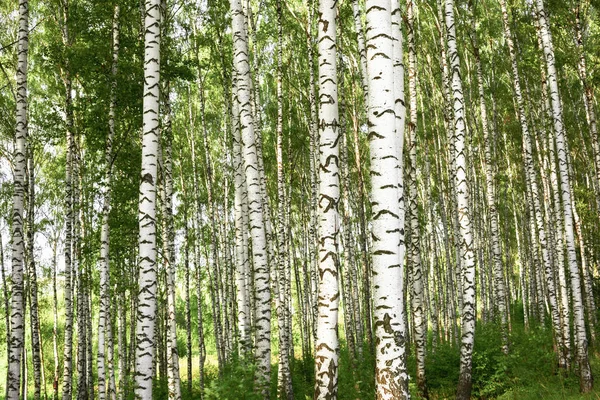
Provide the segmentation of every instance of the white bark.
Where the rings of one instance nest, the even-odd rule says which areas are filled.
[[[318,119],[316,93],[316,82],[314,68],[313,19],[314,11],[313,0],[309,0],[307,5],[308,9],[307,34],[308,63],[309,75],[309,104],[310,110],[309,133],[309,169],[311,190],[309,214],[308,239],[308,249],[310,284],[310,293],[307,289],[307,297],[309,300],[311,332],[313,338],[316,338],[317,304],[317,251],[318,247],[317,236],[317,212],[318,178],[317,167],[318,157],[317,146],[318,136]]]
[[[252,81],[250,76],[248,56],[248,44],[244,13],[239,0],[231,0],[233,43],[233,64],[236,90],[239,105],[244,161],[244,166],[248,191],[249,217],[255,285],[256,331],[256,345],[255,356],[257,365],[256,378],[257,389],[265,399],[269,397],[269,389],[271,362],[270,336],[271,308],[270,281],[267,254],[267,245],[265,227],[264,209],[259,170],[259,164],[252,108]]]
[[[146,0],[145,7],[145,39],[143,117],[142,158],[142,165],[139,202],[139,267],[140,273],[138,282],[139,288],[136,330],[135,373],[135,399],[152,399],[152,367],[154,360],[154,353],[157,279],[156,260],[157,255],[156,240],[156,197],[157,169],[159,114],[160,44],[160,0]]]
[[[404,319],[403,278],[404,247],[401,243],[403,226],[399,201],[401,186],[402,149],[400,148],[402,132],[397,131],[396,97],[397,80],[403,78],[394,74],[394,46],[391,3],[384,0],[368,0],[366,4],[367,16],[367,55],[369,141],[371,164],[371,194],[370,199],[372,207],[372,248],[374,319],[376,351],[376,396],[380,399],[409,399],[408,378],[406,371],[406,329]]]
[[[277,0],[278,31],[276,85],[277,105],[277,120],[276,129],[277,139],[276,150],[277,172],[278,210],[277,240],[278,244],[277,266],[279,290],[279,307],[277,311],[279,334],[279,357],[278,380],[278,397],[290,400],[293,399],[293,392],[290,367],[290,347],[294,344],[289,342],[290,336],[288,330],[288,316],[289,312],[287,295],[290,277],[287,272],[288,254],[288,247],[286,235],[287,226],[285,221],[286,211],[285,177],[283,163],[283,84],[282,80],[283,32],[282,0]]]
[[[586,109],[586,117],[589,127],[589,131],[592,141],[596,174],[595,175],[595,183],[598,208],[600,206],[600,145],[598,139],[598,132],[596,114],[594,100],[594,93],[593,88],[589,83],[587,76],[587,68],[583,41],[581,15],[581,5],[578,1],[576,9],[575,38],[579,54],[578,72],[583,89],[583,98]],[[592,345],[594,345],[596,328],[596,308],[591,279],[589,272],[586,268],[582,268],[584,277],[586,307],[590,331]]]
[[[119,49],[119,20],[120,8],[117,4],[114,10],[112,34],[113,38],[111,78],[111,88],[109,109],[108,132],[105,153],[105,166],[103,188],[104,201],[101,216],[102,224],[101,228],[100,249],[100,301],[98,327],[98,353],[97,358],[98,380],[98,395],[100,400],[108,398],[114,399],[115,395],[114,376],[114,367],[112,358],[113,350],[113,343],[110,313],[110,265],[109,252],[110,244],[109,217],[111,206],[111,192],[112,164],[113,158],[112,149],[115,131],[116,85],[116,79]],[[108,357],[108,365],[106,359]]]
[[[339,358],[338,318],[339,298],[338,278],[339,262],[338,247],[339,219],[338,211],[339,195],[339,138],[340,134],[338,108],[337,67],[336,24],[337,4],[336,0],[319,0],[318,40],[319,116],[319,184],[318,209],[318,302],[317,331],[315,346],[315,399],[336,398]]]
[[[249,281],[250,277],[249,268],[248,248],[247,215],[248,211],[247,206],[247,192],[243,161],[242,156],[242,147],[239,120],[239,105],[237,101],[235,87],[232,96],[233,97],[232,106],[233,154],[234,166],[234,182],[235,242],[236,270],[237,303],[239,342],[239,350],[241,355],[248,355],[252,347],[250,315],[251,317],[250,302]]]
[[[468,180],[467,174],[468,168],[466,153],[467,132],[459,54],[457,47],[453,0],[445,0],[445,20],[448,48],[448,55],[450,62],[452,95],[454,115],[454,134],[453,143],[450,144],[455,162],[455,170],[454,181],[456,192],[459,244],[460,242],[461,290],[462,299],[461,320],[461,351],[460,374],[457,392],[457,399],[461,400],[470,398],[472,382],[472,358],[475,330],[475,259],[474,255]]]
[[[12,225],[12,288],[11,293],[10,340],[8,344],[9,358],[7,387],[7,399],[18,400],[20,395],[21,365],[24,343],[24,292],[23,288],[24,262],[24,246],[23,223],[25,188],[26,158],[28,129],[27,108],[28,34],[28,0],[19,0],[18,56],[17,75],[16,73],[17,95],[16,103],[17,107],[14,165],[14,183]]]
[[[64,65],[63,78],[65,93],[65,116],[67,143],[65,191],[65,242],[64,246],[65,278],[64,298],[65,308],[64,346],[63,363],[63,383],[62,394],[63,400],[72,400],[72,374],[73,352],[73,278],[74,272],[73,231],[74,220],[73,203],[73,169],[75,146],[73,123],[72,88],[69,59],[67,58]],[[68,27],[69,1],[64,1],[63,6],[62,37],[64,46],[70,45],[71,41]]]
[[[409,255],[411,266],[411,274],[413,281],[411,297],[412,315],[414,320],[415,344],[415,349],[417,365],[417,384],[420,392],[424,398],[428,398],[425,373],[425,361],[427,338],[427,327],[426,323],[424,270],[421,255],[421,233],[418,215],[417,166],[417,75],[417,59],[414,27],[415,13],[415,5],[413,0],[407,0],[407,35],[409,56],[408,72],[409,88],[410,118],[407,132],[410,167],[408,176],[409,184],[409,197],[410,239]]]
[[[164,112],[162,124],[162,176],[163,180],[162,185],[163,190],[161,198],[162,202],[163,233],[163,248],[164,260],[167,278],[167,344],[168,392],[169,399],[179,400],[181,396],[179,365],[179,358],[177,348],[176,310],[175,311],[176,294],[175,287],[176,271],[175,248],[175,239],[173,223],[173,187],[172,164],[172,135],[170,103],[170,86],[167,82],[163,91]]]

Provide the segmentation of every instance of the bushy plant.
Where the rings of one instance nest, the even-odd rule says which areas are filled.
[[[222,377],[217,375],[215,370],[209,370],[209,381],[205,388],[205,399],[225,400],[244,399],[250,400],[254,399],[258,400],[263,398],[254,392],[253,386],[254,374],[256,368],[254,364],[236,358],[226,365],[224,368]]]

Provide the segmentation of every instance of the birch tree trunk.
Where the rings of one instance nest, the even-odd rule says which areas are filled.
[[[205,373],[205,367],[206,353],[203,324],[203,319],[202,288],[201,270],[200,253],[196,245],[194,248],[195,256],[196,278],[197,311],[198,326],[197,327],[199,347],[199,374],[200,394],[200,398],[204,399]],[[196,226],[198,229],[199,225],[197,222]],[[200,219],[197,216],[197,221]]]
[[[279,358],[278,381],[278,398],[292,400],[293,395],[290,366],[290,347],[294,344],[289,342],[287,320],[289,311],[287,298],[287,289],[290,277],[287,272],[288,252],[286,233],[286,208],[285,179],[283,167],[283,104],[282,61],[283,53],[282,0],[277,0],[277,22],[278,26],[277,49],[276,89],[277,103],[277,115],[276,132],[277,136],[276,151],[277,170],[278,218],[277,240],[278,244],[278,269],[279,299],[280,306],[277,311],[279,334]]]
[[[117,399],[124,400],[125,396],[125,390],[127,382],[126,369],[127,362],[126,358],[127,354],[126,345],[126,317],[124,309],[124,304],[127,300],[125,290],[121,293],[122,297],[117,300],[117,336],[118,358],[119,358],[118,365],[118,373],[119,379],[118,386]]]
[[[39,400],[41,395],[43,367],[42,358],[40,328],[38,305],[38,291],[37,276],[34,251],[35,235],[35,198],[34,149],[32,144],[28,139],[27,160],[27,171],[28,177],[26,186],[28,191],[27,202],[27,231],[26,240],[27,248],[26,252],[27,272],[29,283],[30,323],[32,354],[32,359],[34,378],[34,399]]]
[[[543,0],[536,0],[537,17],[539,22],[544,55],[548,76],[548,88],[551,102],[554,132],[561,185],[564,227],[557,227],[564,229],[568,264],[570,275],[573,310],[573,321],[575,328],[575,344],[580,377],[580,389],[582,393],[590,392],[593,387],[593,377],[588,358],[588,343],[585,324],[584,308],[581,290],[581,279],[579,270],[575,245],[572,196],[571,182],[568,169],[569,159],[568,148],[563,117],[562,103],[560,98],[553,46],[549,23],[544,6]]]
[[[598,132],[593,88],[589,83],[587,75],[587,67],[583,43],[581,15],[581,3],[579,0],[575,9],[576,20],[575,23],[575,38],[579,54],[578,72],[583,91],[583,97],[586,110],[586,116],[592,141],[592,143],[596,173],[595,177],[596,181],[596,193],[598,206],[600,207],[600,145],[598,139]],[[592,346],[594,347],[596,326],[597,322],[596,317],[596,306],[594,297],[592,293],[592,286],[589,274],[584,268],[584,284],[586,289],[585,298]]]
[[[18,62],[16,75],[17,93],[16,103],[17,107],[14,167],[14,183],[12,225],[12,274],[10,333],[10,339],[8,345],[9,358],[7,388],[7,400],[19,400],[21,376],[21,363],[24,344],[24,313],[25,315],[23,282],[24,268],[24,245],[23,222],[25,190],[26,156],[28,129],[27,73],[28,69],[28,33],[29,27],[28,0],[19,0],[18,58]]]
[[[160,90],[159,86],[160,74],[160,0],[145,0],[145,31],[144,76],[142,155],[142,165],[139,200],[139,266],[140,272],[138,282],[139,288],[136,329],[135,374],[135,399],[152,399],[152,368],[154,361],[154,353],[157,279],[156,216],[157,159],[159,140],[159,100]]]
[[[411,265],[411,275],[413,279],[413,286],[411,296],[412,314],[414,321],[415,343],[415,349],[417,365],[417,386],[422,397],[428,399],[425,372],[425,361],[427,338],[427,330],[424,294],[424,270],[421,255],[421,233],[418,215],[417,166],[417,77],[417,61],[414,25],[415,15],[415,4],[413,0],[407,0],[407,22],[408,58],[409,62],[408,67],[410,118],[407,131],[409,156],[409,194],[410,244],[409,257]],[[399,135],[401,131],[397,131]]]
[[[167,357],[168,393],[169,399],[179,400],[181,396],[179,361],[177,346],[176,312],[175,305],[176,298],[175,285],[176,270],[175,247],[175,237],[173,223],[173,192],[172,159],[172,148],[173,134],[171,125],[170,86],[168,81],[164,88],[163,97],[164,107],[161,136],[163,141],[162,152],[162,170],[163,186],[162,207],[163,229],[163,249],[167,283],[167,330]]]
[[[239,107],[244,160],[244,166],[248,191],[249,216],[255,286],[256,331],[256,342],[255,357],[257,365],[256,378],[256,389],[265,399],[269,398],[269,389],[271,362],[270,336],[271,310],[270,280],[267,253],[267,245],[265,227],[264,209],[259,170],[259,164],[252,109],[252,82],[249,69],[247,33],[244,14],[240,0],[231,0],[233,43],[233,62],[235,85]]]
[[[72,162],[73,174],[73,212],[74,216],[73,221],[72,263],[74,274],[74,281],[76,285],[76,320],[77,338],[76,361],[77,377],[76,396],[78,400],[86,400],[88,392],[87,379],[87,359],[86,355],[88,338],[86,325],[88,314],[86,299],[86,286],[87,282],[85,270],[85,265],[82,259],[82,240],[84,236],[83,228],[84,230],[82,207],[82,168],[80,148],[80,136],[76,135]]]
[[[58,242],[59,238],[55,230],[52,239],[52,279],[53,301],[53,356],[54,360],[53,379],[53,399],[58,400],[59,393],[58,389],[59,381],[58,331],[58,305],[57,282],[57,262]]]
[[[193,376],[192,337],[191,301],[190,294],[190,268],[189,249],[190,239],[188,223],[188,206],[184,205],[184,254],[185,278],[185,304],[186,326],[186,336],[187,368],[187,389],[188,393],[192,393]],[[185,196],[185,185],[182,171],[180,171],[180,175],[182,190]]]
[[[448,56],[450,61],[452,94],[454,117],[454,139],[450,146],[453,152],[456,167],[454,177],[458,216],[458,240],[460,244],[461,288],[462,301],[461,320],[461,342],[460,373],[457,391],[457,400],[470,399],[472,384],[472,358],[475,330],[475,298],[476,294],[475,285],[475,260],[473,248],[473,241],[468,180],[467,173],[468,169],[466,149],[467,134],[461,73],[460,68],[460,61],[457,47],[453,0],[445,0],[445,20],[448,48]]]
[[[105,151],[105,166],[103,188],[103,207],[101,212],[100,265],[100,299],[98,329],[98,353],[97,358],[98,380],[98,395],[100,400],[113,399],[115,395],[114,378],[114,366],[112,362],[113,347],[112,326],[110,315],[111,298],[110,293],[110,243],[109,216],[111,208],[111,189],[113,156],[112,150],[115,133],[116,86],[119,50],[119,21],[120,9],[119,5],[115,5],[113,18],[112,37],[112,53],[111,86],[108,121],[108,134]],[[108,358],[108,366],[105,359]],[[108,378],[106,374],[108,370]]]
[[[317,303],[317,253],[318,249],[317,234],[317,215],[318,177],[317,166],[318,156],[317,152],[318,130],[318,122],[316,84],[314,62],[313,28],[314,12],[313,0],[308,0],[307,5],[308,9],[307,34],[308,65],[309,71],[309,104],[310,110],[309,133],[309,168],[311,192],[309,212],[308,241],[309,273],[311,291],[307,291],[309,301],[311,332],[312,337],[316,339]]]
[[[344,116],[345,105],[342,98],[339,105],[340,115],[340,125],[341,133],[340,154],[342,189],[341,197],[342,207],[342,220],[343,234],[341,238],[343,245],[343,268],[340,278],[340,287],[342,291],[342,296],[344,315],[344,329],[351,362],[354,367],[357,365],[357,361],[362,354],[357,357],[357,336],[358,326],[361,325],[360,317],[357,311],[358,299],[358,294],[356,288],[356,269],[353,249],[351,215],[350,194],[350,177],[348,165],[348,156],[347,151],[348,145],[345,119]],[[338,52],[338,64],[340,71],[338,84],[341,92],[343,89],[343,65],[342,52]],[[361,335],[359,340],[363,340]]]
[[[447,35],[447,31],[443,25],[444,21],[444,5],[443,0],[438,0],[438,16],[441,66],[442,72],[442,80],[444,111],[444,125],[447,131],[448,145],[448,149],[444,153],[446,157],[447,175],[451,178],[446,193],[450,192],[454,195],[454,185],[452,179],[455,167],[453,158],[450,153],[451,140],[454,136],[453,113],[451,93],[451,86],[450,69],[448,63],[447,51],[448,43],[446,39]],[[455,283],[454,270],[451,265],[452,261],[450,250],[450,246],[448,222],[449,217],[453,215],[445,204],[446,202],[444,193],[440,193],[440,202],[442,220],[444,243],[444,247],[446,259],[446,272],[447,276],[446,283],[446,294],[449,304],[447,315],[450,323],[450,339],[453,343],[458,344],[458,330],[456,322],[457,310],[457,297],[454,293]],[[442,138],[441,135],[437,142],[437,151],[441,152],[443,147],[440,141]],[[442,176],[443,169],[440,162],[438,162],[438,174]],[[458,306],[462,303],[459,297]],[[448,202],[453,205],[453,200]],[[457,263],[461,262],[457,259]]]
[[[234,86],[232,97],[232,127],[234,168],[235,172],[234,181],[235,242],[237,294],[238,308],[238,323],[240,354],[246,356],[250,354],[252,346],[251,328],[250,290],[249,292],[250,268],[248,254],[248,223],[247,192],[242,153],[242,147],[239,120],[239,106],[236,95],[237,90]],[[236,82],[235,76],[232,82]]]
[[[0,233],[0,262],[2,278],[3,290],[5,313],[6,335],[5,339],[7,346],[10,342],[11,334],[10,329],[11,313],[9,304],[10,302],[9,293],[7,283],[5,270],[4,255],[4,246],[2,240],[2,236]],[[10,357],[10,352],[7,351],[7,365],[9,365]],[[5,397],[8,397],[8,384],[5,387]],[[7,383],[8,381],[9,370],[7,367],[6,374]],[[55,396],[56,400],[59,397]]]
[[[73,238],[74,215],[73,208],[73,169],[75,146],[72,96],[72,84],[69,57],[66,58],[63,72],[63,81],[65,88],[65,114],[67,145],[65,191],[65,240],[64,249],[65,271],[65,286],[64,291],[65,313],[63,369],[63,400],[72,400],[72,374],[73,352],[73,285],[75,272],[73,266],[74,253]],[[62,39],[64,47],[71,46],[71,39],[68,26],[69,18],[69,4],[68,0],[63,3]]]
[[[395,104],[396,100],[396,81],[401,76],[395,76],[393,56],[395,47],[392,24],[392,11],[390,2],[378,0],[368,0],[366,3],[367,33],[366,43],[367,51],[368,103],[369,141],[371,164],[371,193],[370,198],[372,209],[372,251],[374,318],[376,353],[376,366],[375,373],[377,399],[409,399],[408,384],[408,376],[406,372],[406,335],[403,285],[404,285],[403,269],[404,249],[401,243],[403,226],[399,201],[402,196],[400,181],[402,161],[402,150],[399,146],[402,133],[397,131]]]
[[[337,397],[339,354],[338,321],[339,293],[338,283],[339,257],[337,247],[338,243],[339,223],[338,207],[339,199],[339,122],[338,107],[336,25],[337,0],[319,0],[318,40],[319,118],[319,185],[318,208],[318,295],[317,332],[315,346],[315,388],[314,399],[328,399]]]

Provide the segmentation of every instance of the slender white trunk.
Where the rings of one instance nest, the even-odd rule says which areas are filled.
[[[156,243],[156,201],[157,167],[159,116],[160,42],[160,0],[147,0],[145,4],[145,31],[143,122],[142,151],[142,165],[139,202],[139,258],[138,301],[136,329],[135,372],[135,399],[152,399],[152,369],[154,358],[157,276],[156,263],[157,252]]]
[[[120,8],[117,4],[114,9],[112,38],[113,42],[112,50],[111,87],[108,121],[108,134],[105,151],[105,166],[103,188],[103,205],[101,216],[100,270],[100,301],[98,327],[98,353],[97,358],[98,380],[98,395],[100,400],[108,398],[112,399],[115,395],[114,380],[114,367],[112,363],[113,344],[110,311],[111,300],[110,295],[110,264],[109,254],[110,242],[109,217],[111,206],[111,192],[112,164],[113,158],[112,149],[115,132],[116,84],[119,48],[119,20]],[[107,364],[106,358],[110,359]]]
[[[309,133],[309,168],[311,192],[310,200],[308,233],[309,231],[308,244],[309,270],[310,280],[310,293],[307,297],[309,300],[311,331],[313,338],[316,338],[317,305],[317,251],[318,247],[317,236],[317,213],[318,179],[317,167],[318,157],[318,148],[317,144],[318,138],[318,122],[316,84],[314,69],[313,19],[314,11],[313,0],[311,0],[306,3],[308,8],[307,35],[308,63],[309,75],[309,104],[310,110]]]
[[[66,102],[65,106],[67,127],[67,153],[65,203],[66,214],[65,241],[64,247],[65,277],[64,299],[65,305],[65,322],[63,366],[63,390],[62,392],[63,400],[71,400],[72,396],[72,373],[73,351],[73,284],[74,280],[73,259],[73,189],[73,156],[74,148],[73,125],[70,73],[66,71],[65,84]]]
[[[124,400],[126,383],[127,378],[125,374],[126,370],[126,356],[127,352],[126,347],[126,341],[125,337],[126,333],[126,317],[123,305],[126,300],[125,292],[122,292],[120,298],[116,299],[117,303],[116,305],[117,309],[117,344],[119,361],[118,362],[118,372],[119,380],[117,398],[120,400]]]
[[[333,0],[319,0],[318,40],[319,114],[319,169],[318,222],[318,295],[317,332],[315,346],[315,399],[328,399],[337,397],[339,354],[338,319],[339,296],[338,279],[339,257],[337,248],[338,244],[339,220],[338,210],[339,194],[339,138],[340,134],[338,108],[336,26],[337,1]]]
[[[188,207],[186,203],[183,208],[184,218],[184,256],[185,278],[185,305],[186,327],[187,378],[187,389],[188,393],[192,393],[193,377],[193,371],[192,334],[190,284],[190,265],[189,252],[190,240],[188,220]],[[180,179],[183,195],[185,196],[186,189],[184,181],[184,177],[183,170],[180,170]]]
[[[25,258],[27,275],[29,280],[30,324],[32,351],[32,358],[34,381],[34,399],[39,400],[41,393],[43,368],[41,346],[40,326],[38,304],[38,294],[37,275],[34,252],[35,236],[35,198],[34,149],[32,144],[28,142],[27,155],[27,169],[26,190],[28,191],[27,198],[26,248],[25,252],[26,256]]]
[[[585,55],[583,47],[583,41],[581,15],[581,3],[577,2],[576,12],[575,34],[575,38],[579,54],[578,71],[583,90],[583,97],[586,110],[586,116],[592,141],[594,157],[594,161],[596,173],[594,177],[596,190],[597,203],[600,208],[600,145],[598,139],[598,132],[596,114],[594,100],[594,93],[593,88],[589,83],[587,76],[587,68]],[[596,305],[592,290],[592,284],[589,272],[586,268],[582,268],[584,277],[586,307],[587,311],[590,332],[592,345],[594,345],[597,320],[596,315]]]
[[[21,365],[24,344],[24,292],[23,288],[24,262],[24,246],[23,221],[25,189],[26,155],[28,130],[27,105],[28,35],[28,0],[19,0],[18,61],[16,78],[17,90],[17,96],[16,103],[17,107],[14,164],[14,185],[12,223],[12,284],[11,297],[10,338],[8,345],[9,358],[7,388],[7,399],[18,400],[20,395]]]
[[[475,260],[473,248],[473,241],[469,192],[467,172],[469,170],[466,157],[467,132],[459,54],[457,47],[453,0],[445,0],[445,20],[448,48],[448,56],[450,61],[452,94],[454,117],[454,136],[453,141],[450,145],[455,163],[454,183],[456,192],[458,228],[457,232],[460,246],[460,286],[462,297],[461,322],[461,355],[459,383],[457,389],[457,400],[470,399],[472,383],[472,359],[475,331]]]
[[[164,88],[163,97],[164,108],[162,126],[162,166],[163,190],[161,198],[162,202],[163,233],[163,250],[167,281],[167,316],[168,324],[167,343],[168,393],[169,399],[177,400],[181,398],[179,359],[177,348],[177,336],[175,304],[176,300],[175,281],[176,271],[175,248],[175,239],[173,223],[173,197],[172,152],[173,133],[171,125],[170,86],[167,82]]]
[[[10,319],[11,321],[9,302],[10,302],[8,289],[5,270],[4,255],[4,248],[1,233],[0,235],[0,262],[2,279],[5,313],[6,336],[5,338],[7,344],[10,343],[10,339],[11,335],[10,330]],[[5,397],[7,397],[8,389],[8,384],[5,387]],[[7,350],[7,366],[9,359],[10,354]],[[7,368],[6,375],[7,383],[9,370]],[[56,400],[59,397],[55,396]],[[57,357],[54,358],[57,359]]]
[[[279,307],[277,311],[279,334],[279,358],[278,381],[278,398],[293,400],[293,395],[290,366],[290,347],[294,344],[289,342],[288,327],[288,317],[289,313],[287,295],[287,289],[290,277],[287,272],[288,254],[288,247],[286,237],[287,228],[285,218],[286,201],[285,186],[285,177],[283,167],[283,85],[282,81],[283,29],[282,0],[277,0],[277,7],[278,28],[276,81],[277,109],[277,124],[276,128],[277,138],[276,150],[277,170],[278,210],[278,220],[277,233],[278,250],[277,281],[279,285]]]
[[[427,338],[427,331],[424,292],[425,288],[424,279],[424,270],[421,255],[421,233],[418,216],[417,165],[417,61],[414,26],[415,16],[415,4],[413,0],[407,0],[407,20],[408,58],[409,62],[408,67],[410,118],[407,131],[410,168],[408,176],[409,184],[409,197],[410,239],[409,255],[411,266],[411,274],[413,281],[411,297],[412,314],[414,322],[415,342],[415,349],[417,365],[417,383],[420,393],[424,398],[428,398],[425,373],[425,361]]]
[[[85,400],[88,392],[87,377],[87,359],[86,355],[87,345],[87,332],[86,325],[88,314],[86,298],[86,291],[87,279],[85,271],[85,265],[82,261],[82,242],[85,234],[83,220],[82,203],[82,168],[80,146],[80,136],[75,137],[75,150],[73,154],[73,210],[74,215],[73,224],[73,270],[75,275],[76,293],[76,312],[77,346],[76,354],[77,360],[76,366],[77,372],[77,385],[76,396],[78,400]]]
[[[235,186],[234,194],[235,232],[236,277],[238,316],[239,346],[240,355],[249,355],[252,346],[250,316],[251,315],[249,294],[249,267],[248,250],[247,227],[246,219],[247,213],[247,193],[244,169],[243,167],[242,148],[239,120],[239,106],[236,98],[233,97],[232,106],[232,119],[233,153],[234,167],[235,173],[234,178]],[[236,91],[234,86],[233,96],[235,96]],[[233,82],[237,81],[234,77]]]

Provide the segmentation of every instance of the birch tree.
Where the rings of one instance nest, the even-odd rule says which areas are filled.
[[[64,106],[67,144],[65,188],[65,241],[64,246],[65,286],[64,291],[65,313],[63,368],[63,387],[62,394],[63,400],[71,400],[72,396],[73,328],[73,277],[74,273],[73,234],[74,219],[73,204],[73,164],[75,149],[72,91],[71,66],[70,59],[66,56],[62,72],[62,78],[64,86]],[[61,30],[63,46],[67,47],[71,45],[72,38],[69,28],[69,1],[65,1],[63,5]]]
[[[277,22],[278,26],[277,45],[277,69],[276,73],[277,109],[277,119],[276,126],[277,140],[276,149],[277,169],[278,219],[277,236],[278,248],[277,283],[279,287],[279,307],[277,311],[279,334],[279,349],[278,394],[279,398],[293,399],[290,365],[290,347],[294,344],[289,342],[288,325],[288,310],[287,287],[290,278],[287,273],[288,254],[286,236],[286,223],[285,219],[286,211],[285,177],[283,166],[283,76],[282,65],[283,51],[282,0],[277,0]]]
[[[409,62],[408,69],[410,116],[407,133],[410,168],[408,173],[409,189],[410,245],[409,255],[412,280],[413,285],[411,297],[415,337],[415,350],[417,361],[417,384],[422,397],[428,398],[425,375],[425,358],[427,339],[427,332],[424,296],[425,276],[421,258],[421,237],[418,214],[417,165],[417,119],[418,115],[417,104],[417,61],[414,26],[415,14],[415,3],[411,0],[407,0],[407,20],[408,58]]]
[[[257,365],[256,378],[256,389],[265,398],[269,398],[269,389],[271,362],[270,350],[271,334],[270,328],[271,320],[271,308],[270,281],[267,251],[265,220],[263,213],[263,201],[258,164],[258,156],[252,107],[252,81],[249,68],[246,20],[240,0],[231,0],[233,47],[233,75],[236,79],[235,86],[239,108],[239,118],[243,146],[243,154],[246,183],[248,192],[248,209],[250,228],[249,235],[251,239],[254,273],[256,325],[255,330],[256,339],[255,356]]]
[[[456,190],[456,199],[458,218],[458,231],[460,247],[461,285],[462,306],[461,313],[461,328],[460,373],[457,391],[457,399],[461,400],[470,398],[472,386],[472,359],[475,331],[475,302],[476,298],[475,283],[475,258],[474,254],[468,179],[467,173],[468,167],[466,156],[467,131],[464,106],[464,102],[460,62],[457,45],[453,0],[445,0],[445,15],[446,35],[450,65],[453,110],[454,114],[453,125],[453,141],[450,145],[455,166],[454,183]]]
[[[38,284],[34,250],[35,244],[35,213],[36,209],[35,202],[35,174],[34,147],[30,138],[28,138],[27,161],[27,177],[26,182],[27,192],[27,219],[25,260],[27,265],[27,274],[29,283],[30,321],[30,325],[32,352],[32,358],[34,381],[34,399],[39,400],[41,396],[42,384],[42,354],[40,324],[38,304]]]
[[[395,45],[392,30],[392,11],[390,2],[377,0],[367,0],[366,5],[366,36],[368,91],[368,109],[371,189],[370,198],[372,209],[371,233],[373,240],[372,248],[374,320],[376,351],[376,367],[375,371],[376,397],[380,399],[409,399],[406,365],[406,328],[404,324],[403,275],[404,250],[401,243],[403,226],[399,202],[401,195],[400,177],[402,161],[402,150],[399,144],[403,133],[396,130],[396,106],[395,80],[403,78],[394,75],[394,65],[392,57]]]
[[[20,393],[22,353],[24,346],[24,334],[25,313],[23,280],[24,270],[24,239],[23,224],[25,189],[26,158],[28,129],[28,103],[27,88],[28,54],[29,9],[27,0],[19,0],[18,56],[18,61],[16,77],[17,93],[16,130],[15,145],[13,207],[12,212],[12,274],[10,333],[10,337],[8,345],[9,356],[7,387],[7,400],[19,400]]]
[[[319,170],[318,219],[318,288],[317,329],[315,345],[315,399],[337,398],[339,354],[338,321],[339,294],[338,281],[339,259],[337,247],[338,243],[339,223],[338,207],[339,199],[339,138],[340,134],[338,108],[336,26],[337,0],[319,0],[318,38],[319,128]]]
[[[247,190],[242,155],[242,146],[240,134],[239,115],[239,108],[236,96],[235,86],[233,91],[232,112],[233,148],[234,171],[234,198],[235,232],[236,275],[238,310],[238,322],[240,354],[245,355],[250,354],[252,341],[251,336],[251,327],[250,318],[251,314],[250,305],[250,299],[251,293],[249,292],[250,268],[248,256],[248,239],[247,234],[248,219]],[[233,82],[237,81],[234,77]]]
[[[145,31],[143,115],[142,150],[142,165],[139,200],[139,277],[138,281],[139,289],[136,328],[135,373],[135,399],[152,399],[152,367],[154,360],[154,338],[156,310],[157,271],[156,224],[156,208],[157,160],[159,141],[158,131],[159,127],[160,63],[160,0],[145,0]]]
[[[173,223],[173,176],[172,147],[173,135],[171,123],[170,88],[169,82],[166,82],[163,92],[163,100],[164,108],[161,134],[163,143],[161,155],[162,177],[162,193],[161,200],[163,224],[163,250],[167,279],[167,306],[168,310],[167,321],[167,366],[169,399],[179,400],[181,396],[179,365],[179,359],[177,347],[177,336],[175,303],[176,299],[175,286],[176,273],[175,246],[175,237]]]
[[[113,351],[112,322],[110,312],[110,242],[109,219],[111,204],[111,187],[113,159],[112,151],[115,132],[116,92],[119,49],[119,24],[120,8],[118,4],[114,8],[112,31],[112,46],[111,87],[108,122],[108,135],[106,140],[104,182],[104,193],[103,206],[101,214],[102,223],[101,232],[100,279],[100,303],[98,325],[98,354],[97,359],[99,400],[103,400],[106,398],[113,399],[116,393],[113,361],[112,357]]]

